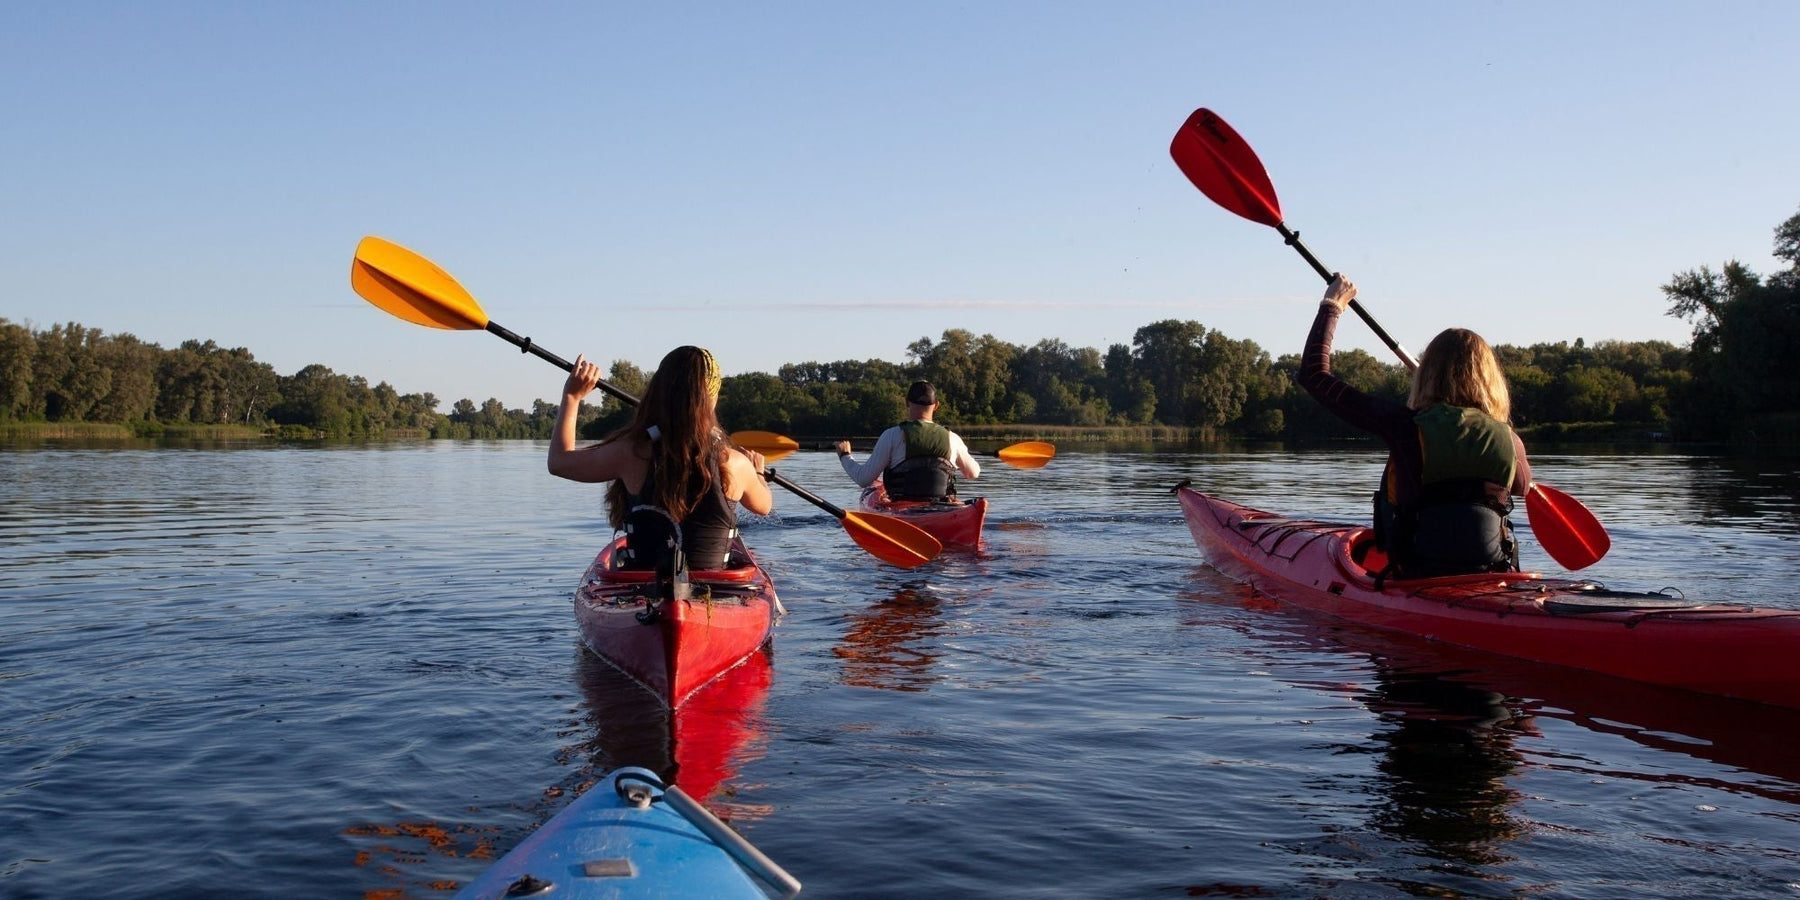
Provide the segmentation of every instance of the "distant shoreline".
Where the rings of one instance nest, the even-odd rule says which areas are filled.
[[[265,427],[249,425],[162,423],[32,422],[0,423],[0,440],[126,440],[185,439],[238,441],[294,441],[327,440],[325,433],[302,426]],[[431,438],[424,428],[389,429],[377,440],[422,440]]]
[[[1134,426],[1063,426],[1025,424],[985,425],[952,425],[953,429],[977,446],[1025,441],[1044,441],[1072,445],[1097,444],[1144,444],[1169,446],[1222,444],[1308,447],[1374,444],[1372,439],[1323,440],[1303,442],[1251,439],[1210,428],[1154,425]],[[74,440],[115,441],[170,439],[260,442],[342,441],[301,426],[267,428],[245,425],[136,423],[44,422],[0,423],[0,441]],[[1519,429],[1528,444],[1591,444],[1672,446],[1669,436],[1646,425],[1627,423],[1544,424]],[[848,439],[860,446],[871,444],[877,435],[795,435],[803,450],[828,450],[839,439]],[[350,439],[379,441],[434,440],[425,429],[390,429],[378,436]],[[496,440],[544,440],[537,438],[492,438]]]

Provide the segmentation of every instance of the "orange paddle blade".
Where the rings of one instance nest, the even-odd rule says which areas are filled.
[[[995,453],[1001,461],[1018,468],[1040,468],[1048,464],[1056,455],[1056,450],[1053,444],[1046,442],[1028,441],[1012,444],[999,450]]]
[[[841,520],[847,533],[860,546],[878,559],[901,568],[913,568],[929,562],[941,553],[942,545],[936,538],[915,526],[894,517],[868,513],[846,512]]]
[[[730,440],[738,447],[759,452],[767,462],[774,462],[790,455],[799,449],[798,443],[789,437],[768,431],[748,430],[731,433]]]
[[[450,330],[481,330],[486,328],[489,320],[477,301],[451,276],[422,256],[401,246],[374,236],[367,236],[359,243],[353,260],[351,282],[353,290],[371,303],[397,317],[424,326]]]
[[[1526,491],[1528,519],[1534,534],[1547,552],[1557,563],[1572,571],[1579,570],[1595,563],[1610,550],[1610,537],[1596,517],[1581,503],[1563,492],[1534,482]]]

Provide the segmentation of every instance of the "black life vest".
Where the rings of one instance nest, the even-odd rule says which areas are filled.
[[[678,550],[687,567],[699,570],[723,570],[737,530],[736,505],[725,497],[722,467],[715,470],[711,487],[695,498],[686,518],[677,523],[665,509],[648,502],[654,493],[656,475],[655,462],[652,458],[640,492],[626,494],[629,508],[624,520],[626,544],[620,556],[623,569],[654,569],[668,565],[672,552]]]
[[[1517,548],[1508,516],[1514,508],[1509,493],[1516,466],[1512,430],[1479,410],[1439,404],[1415,414],[1422,456],[1419,496],[1413,503],[1401,505],[1391,496],[1393,473],[1388,472],[1382,489],[1375,494],[1375,530],[1377,546],[1388,554],[1390,564],[1384,575],[1412,578],[1496,571],[1517,571]]]
[[[889,497],[900,500],[945,500],[955,497],[957,469],[950,463],[950,432],[932,421],[910,420],[899,424],[905,443],[905,459],[883,471],[882,480]]]

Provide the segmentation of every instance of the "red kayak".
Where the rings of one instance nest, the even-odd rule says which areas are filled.
[[[896,517],[932,535],[946,548],[979,549],[988,505],[986,498],[975,498],[966,502],[958,500],[946,502],[930,501],[890,500],[882,482],[878,479],[862,491],[860,505],[865,511]]]
[[[744,661],[769,640],[779,602],[772,581],[740,541],[734,541],[727,570],[691,572],[692,596],[687,599],[666,599],[652,571],[613,569],[613,556],[624,545],[621,537],[599,552],[574,595],[574,611],[585,643],[592,652],[633,678],[674,709],[697,690]]]
[[[1548,578],[1532,573],[1488,573],[1380,583],[1359,558],[1378,568],[1370,528],[1281,517],[1226,501],[1183,486],[1177,490],[1190,531],[1211,565],[1274,599],[1343,618],[1451,644],[1650,683],[1800,709],[1800,611],[1705,603],[1667,595],[1611,591],[1594,582]]]

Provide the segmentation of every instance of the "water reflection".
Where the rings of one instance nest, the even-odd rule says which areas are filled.
[[[1215,613],[1196,611],[1182,617],[1193,625],[1220,625],[1217,607],[1239,610],[1227,625],[1262,644],[1262,664],[1281,682],[1358,703],[1378,719],[1367,740],[1339,752],[1371,754],[1374,777],[1366,784],[1375,801],[1366,819],[1368,827],[1447,865],[1485,870],[1513,859],[1512,843],[1528,834],[1530,817],[1521,810],[1519,784],[1531,768],[1583,774],[1597,783],[1623,780],[1657,788],[1689,788],[1800,803],[1800,755],[1792,751],[1791,735],[1800,734],[1800,711],[1726,699],[1482,653],[1346,623],[1286,607],[1202,567],[1184,598],[1215,607]],[[1320,662],[1347,657],[1367,662],[1368,677],[1356,685],[1316,677]],[[1652,755],[1635,764],[1622,762],[1616,739],[1706,764],[1678,763]]]
[[[1702,521],[1725,520],[1744,527],[1772,529],[1791,534],[1794,524],[1800,521],[1800,470],[1793,459],[1735,457],[1688,457],[1681,460],[1690,474],[1685,480],[1691,494],[1692,514]]]
[[[842,680],[845,684],[889,690],[913,692],[924,691],[941,677],[934,672],[934,665],[941,655],[933,639],[944,632],[941,610],[942,599],[924,582],[902,586],[893,596],[848,615],[849,626],[841,641],[832,651],[842,662]]]
[[[1800,754],[1793,751],[1790,737],[1800,733],[1800,710],[1706,695],[1430,642],[1407,635],[1339,622],[1309,611],[1285,607],[1233,582],[1235,589],[1186,592],[1185,598],[1257,612],[1258,622],[1242,631],[1267,645],[1274,660],[1319,653],[1365,659],[1373,668],[1374,686],[1363,688],[1300,678],[1284,679],[1287,683],[1355,699],[1396,728],[1373,738],[1384,746],[1383,773],[1394,776],[1395,803],[1451,804],[1451,808],[1384,813],[1389,824],[1445,816],[1463,820],[1469,834],[1505,831],[1505,822],[1466,821],[1491,816],[1477,808],[1511,801],[1511,791],[1465,786],[1435,787],[1444,771],[1460,766],[1475,780],[1493,782],[1515,772],[1523,759],[1515,745],[1522,736],[1543,742],[1537,721],[1551,719],[1572,723],[1590,734],[1622,737],[1642,746],[1705,761],[1738,771],[1712,774],[1689,767],[1660,766],[1643,772],[1584,758],[1584,747],[1557,746],[1556,766],[1567,769],[1592,768],[1595,774],[1663,785],[1689,785],[1800,803]],[[1225,578],[1207,567],[1195,580],[1214,583]]]
[[[1381,668],[1376,671],[1376,687],[1358,698],[1389,727],[1372,735],[1381,756],[1375,766],[1382,776],[1374,789],[1384,797],[1371,819],[1371,825],[1442,860],[1490,866],[1510,859],[1501,848],[1525,829],[1509,810],[1520,795],[1506,784],[1521,762],[1512,740],[1530,725],[1507,708],[1502,695],[1443,678],[1433,673]]]
[[[764,744],[762,712],[773,674],[767,646],[696,693],[673,713],[633,680],[583,648],[578,648],[572,670],[584,698],[585,738],[564,750],[560,762],[575,766],[575,772],[522,807],[541,824],[606,773],[621,766],[639,766],[655,771],[728,820],[761,818],[768,809],[733,802],[731,784],[740,765],[762,755]],[[342,830],[355,848],[354,865],[380,874],[385,886],[364,892],[366,897],[398,898],[440,896],[457,885],[452,881],[419,877],[421,868],[437,856],[491,862],[521,838],[491,824],[463,824],[421,819],[389,823],[362,823]]]
[[[592,735],[573,749],[587,757],[586,781],[624,765],[651,769],[714,809],[729,802],[729,784],[741,764],[760,757],[764,749],[763,708],[772,679],[771,649],[765,646],[672,711],[630,678],[586,650],[578,650],[573,672],[585,698],[584,716]],[[754,811],[735,809],[739,815]]]

